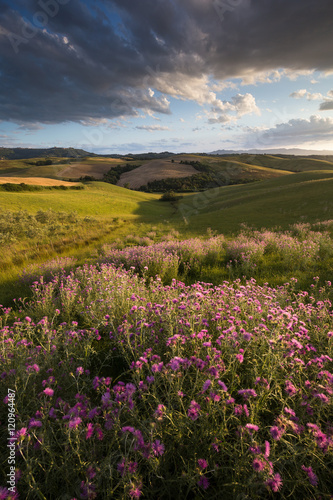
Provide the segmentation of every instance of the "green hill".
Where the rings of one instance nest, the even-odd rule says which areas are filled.
[[[0,147],[0,159],[8,159],[12,160],[19,159],[40,158],[43,157],[60,157],[75,158],[79,158],[87,156],[92,156],[93,154],[85,151],[81,149],[69,148],[59,148],[55,147],[51,148],[4,148]]]
[[[189,229],[200,233],[208,226],[223,233],[236,231],[241,223],[245,223],[258,227],[267,227],[280,226],[285,229],[290,224],[301,220],[311,222],[318,220],[333,219],[333,204],[332,200],[333,186],[333,170],[297,173],[248,185],[228,186],[198,194],[187,196],[179,205],[179,212],[186,222]]]

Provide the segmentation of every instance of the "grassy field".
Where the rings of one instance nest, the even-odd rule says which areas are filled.
[[[10,206],[11,211],[24,211],[33,215],[39,211],[74,212],[81,222],[84,218],[92,218],[96,222],[87,224],[81,223],[76,226],[62,226],[51,232],[48,237],[31,236],[27,231],[15,241],[2,242],[2,255],[0,259],[0,303],[8,302],[18,293],[26,293],[26,289],[17,288],[17,278],[25,267],[29,266],[32,261],[38,264],[57,257],[75,257],[79,263],[98,251],[105,244],[111,243],[117,239],[124,240],[129,235],[144,237],[147,232],[155,232],[154,241],[158,241],[170,231],[177,231],[182,239],[207,233],[207,228],[228,235],[238,232],[242,222],[259,229],[263,227],[270,228],[278,226],[285,229],[291,224],[301,221],[306,222],[333,219],[333,170],[318,170],[283,175],[279,177],[237,186],[226,186],[185,196],[174,204],[159,201],[160,195],[143,193],[100,182],[85,183],[85,189],[78,191],[70,191],[4,192],[0,192],[0,210],[5,213]],[[47,167],[33,167],[43,169]]]

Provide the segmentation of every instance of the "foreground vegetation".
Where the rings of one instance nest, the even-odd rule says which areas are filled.
[[[57,499],[60,491],[64,498],[218,498],[222,491],[226,498],[332,498],[331,472],[333,465],[332,391],[333,321],[329,292],[331,284],[319,288],[315,277],[311,292],[293,292],[293,286],[288,284],[281,287],[258,286],[254,279],[243,284],[238,280],[215,286],[198,282],[190,286],[176,280],[164,287],[159,279],[147,280],[108,263],[97,266],[85,266],[69,274],[56,277],[48,284],[42,282],[33,284],[34,301],[21,308],[18,318],[8,309],[2,309],[1,384],[1,399],[8,402],[7,387],[15,391],[17,455],[17,490],[22,498]],[[7,425],[1,425],[2,450],[6,451]],[[1,421],[6,423],[6,405],[1,406]],[[6,453],[2,452],[2,464],[6,462]]]
[[[48,278],[25,275],[27,281],[34,279],[31,302],[18,301],[14,310],[2,307],[1,388],[1,399],[8,401],[7,388],[15,390],[17,455],[17,490],[23,498],[57,499],[61,490],[64,498],[218,498],[222,491],[227,498],[331,498],[331,472],[333,465],[332,386],[333,368],[333,323],[331,283],[333,269],[332,220],[316,225],[296,224],[288,232],[256,231],[245,227],[237,237],[211,236],[207,239],[174,240],[153,244],[154,233],[138,241],[141,245],[120,249],[117,242],[103,248],[94,265],[86,265],[71,271],[63,269],[76,263],[60,261],[49,270]],[[262,280],[281,282],[287,274],[289,283],[273,287]],[[7,426],[1,425],[1,439],[6,440]],[[205,274],[220,285],[202,282]],[[0,422],[6,422],[6,408],[3,404]],[[2,489],[3,498],[10,498],[10,492]],[[2,454],[2,463],[6,464],[6,454]]]

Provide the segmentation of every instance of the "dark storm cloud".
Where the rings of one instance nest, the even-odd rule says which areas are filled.
[[[198,79],[211,75],[217,79],[240,77],[279,68],[293,70],[333,70],[331,51],[333,40],[331,21],[333,17],[333,2],[329,0],[243,0],[234,3],[223,0],[142,0],[102,0],[91,2],[75,0],[0,0],[0,120],[10,120],[21,124],[27,122],[53,123],[125,116],[136,116],[139,110],[162,113],[170,113],[168,100],[156,90],[172,95],[181,95],[183,81],[187,83],[187,93],[182,97],[198,99]],[[191,96],[191,79],[196,79],[193,92]],[[236,5],[226,10],[223,5]]]

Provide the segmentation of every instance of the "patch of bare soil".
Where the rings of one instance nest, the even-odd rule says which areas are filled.
[[[171,160],[160,159],[158,160],[152,160],[145,164],[129,172],[122,174],[118,183],[118,185],[124,187],[124,185],[128,183],[130,188],[137,189],[151,181],[169,178],[176,178],[187,177],[198,173],[198,171],[190,165],[185,165],[175,161],[173,164]]]

